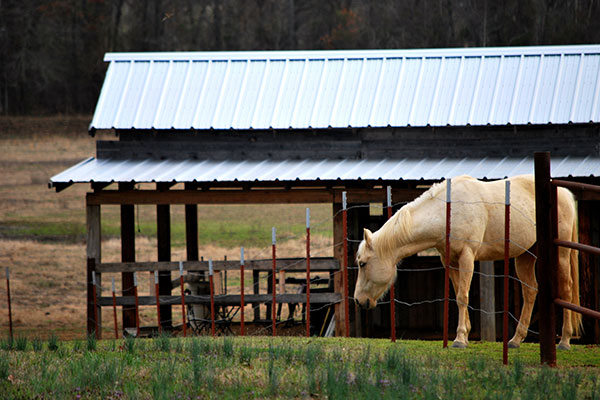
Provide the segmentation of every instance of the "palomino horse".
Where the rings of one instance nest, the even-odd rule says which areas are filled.
[[[459,313],[457,334],[452,347],[465,348],[468,344],[468,337],[471,327],[468,314],[469,291],[474,269],[474,261],[504,259],[504,223],[505,181],[481,182],[467,175],[452,179],[451,194],[452,207],[451,212],[450,276],[455,291]],[[403,258],[434,247],[441,255],[445,254],[445,213],[446,181],[433,186],[418,198],[403,207],[375,233],[364,229],[364,239],[360,244],[356,258],[359,271],[354,296],[356,302],[362,307],[373,308],[396,279],[396,266]],[[537,282],[535,276],[535,257],[529,250],[536,243],[534,178],[530,175],[522,175],[509,179],[511,183],[510,258],[514,257],[517,276],[521,280],[524,301],[518,327],[508,346],[515,348],[519,346],[526,336],[537,291]],[[561,298],[579,305],[578,263],[577,252],[568,248],[559,247],[559,294]],[[559,239],[575,241],[577,236],[575,202],[572,194],[567,189],[559,188],[558,196],[559,206]],[[581,326],[581,315],[565,309],[559,349],[570,349],[570,337],[578,334]]]

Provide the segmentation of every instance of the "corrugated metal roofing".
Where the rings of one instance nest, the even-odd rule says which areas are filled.
[[[585,123],[600,122],[600,45],[568,46],[394,50],[221,52],[109,53],[104,57],[109,66],[90,129],[258,129],[434,126]]]
[[[481,179],[495,179],[522,174],[533,173],[533,157],[515,158],[481,158],[444,159],[353,160],[349,159],[337,160],[279,160],[245,161],[183,160],[99,160],[92,157],[51,178],[51,183],[114,182],[236,182],[273,181],[360,180],[435,180],[465,174]],[[557,157],[552,159],[552,177],[584,177],[597,176],[600,169],[600,157]]]

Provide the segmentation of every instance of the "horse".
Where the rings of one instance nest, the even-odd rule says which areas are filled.
[[[449,276],[452,282],[458,307],[458,326],[452,347],[463,348],[468,347],[468,337],[471,327],[468,313],[469,291],[474,270],[474,261],[504,259],[504,246],[505,180],[486,182],[465,175],[451,179],[451,231]],[[402,207],[375,234],[366,229],[356,255],[358,274],[354,295],[355,303],[364,308],[374,308],[395,281],[397,274],[397,265],[402,259],[427,249],[436,248],[444,261],[445,248],[446,180],[434,185],[415,200]],[[535,214],[535,188],[533,175],[521,175],[510,178],[510,198],[511,208],[509,257],[515,258],[515,267],[518,278],[522,283],[523,305],[517,329],[509,344],[510,348],[518,348],[527,335],[537,290],[534,249],[536,241]],[[579,271],[577,251],[559,246],[559,298],[579,305]],[[561,240],[577,241],[576,208],[573,194],[565,188],[558,188],[558,235]],[[570,340],[573,334],[578,335],[582,326],[580,314],[564,309],[562,335],[559,345],[559,349],[570,349]]]

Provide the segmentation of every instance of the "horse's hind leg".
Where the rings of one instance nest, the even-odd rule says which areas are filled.
[[[508,344],[510,348],[518,348],[520,344],[525,338],[530,324],[531,316],[537,292],[537,283],[535,275],[535,258],[530,252],[526,252],[515,258],[515,267],[518,279],[521,281],[522,292],[524,301],[521,314],[517,328],[513,337]]]
[[[573,303],[573,293],[572,289],[573,285],[570,266],[570,254],[571,250],[569,248],[559,247],[559,254],[558,287],[560,299]],[[561,339],[558,345],[558,348],[564,350],[570,350],[570,340],[573,334],[573,328],[570,310],[563,308],[563,322]]]

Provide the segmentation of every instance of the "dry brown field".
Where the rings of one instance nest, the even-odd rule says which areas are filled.
[[[45,338],[54,333],[64,339],[85,337],[85,193],[91,188],[86,184],[74,185],[59,193],[48,187],[49,178],[82,160],[95,154],[95,139],[114,140],[114,135],[108,131],[91,138],[86,131],[92,116],[53,116],[49,117],[0,117],[0,265],[2,279],[6,266],[10,269],[13,324],[16,335]],[[270,226],[276,226],[281,240],[276,254],[281,257],[303,257],[305,249],[303,230],[305,205],[283,206],[199,206],[200,255],[208,259],[239,259],[239,246],[245,246],[247,259],[270,258]],[[136,208],[136,256],[139,261],[156,261],[155,210],[149,206]],[[314,222],[312,252],[313,256],[331,256],[331,206],[311,205],[311,215]],[[102,261],[119,261],[120,250],[118,206],[103,207],[102,216],[103,230]],[[172,206],[172,260],[185,259],[183,233],[183,206]],[[6,282],[3,278],[0,286],[0,338],[8,335],[8,312]],[[229,274],[229,293],[239,292],[239,274]],[[150,307],[142,311],[142,322],[152,323],[154,310]],[[108,330],[112,323],[108,311],[103,316],[103,326]],[[103,278],[103,289],[109,291],[111,275],[107,273]],[[179,309],[174,308],[174,319],[180,319]],[[150,284],[145,284],[141,294],[148,290]]]

